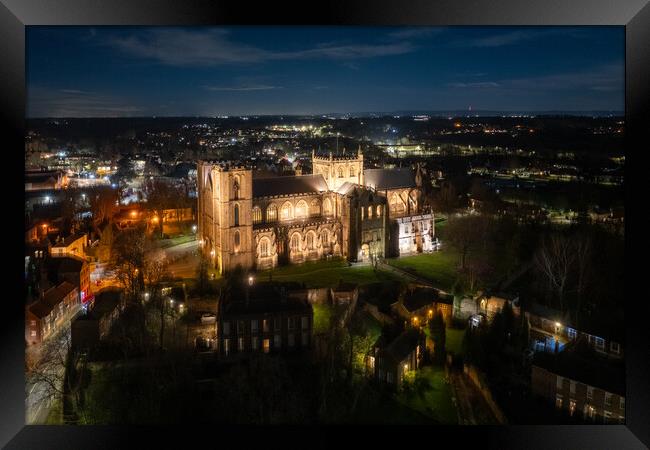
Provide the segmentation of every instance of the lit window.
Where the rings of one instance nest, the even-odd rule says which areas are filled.
[[[571,399],[569,403],[569,412],[570,416],[573,416],[576,408],[576,401],[572,399]]]
[[[267,239],[263,239],[260,243],[260,255],[263,257],[267,257],[269,254],[269,243]]]
[[[268,319],[264,319],[263,322],[263,332],[269,332],[270,330],[270,326],[269,321]]]
[[[293,207],[290,202],[286,202],[282,207],[282,220],[289,220],[293,219]]]
[[[256,206],[256,207],[253,208],[252,213],[252,217],[253,223],[260,223],[262,220],[262,213],[260,208]]]
[[[556,397],[556,405],[555,405],[557,409],[561,409],[563,404],[563,396],[559,394],[557,394]]]
[[[367,211],[368,219],[372,219],[373,211],[373,210],[372,206],[368,206]]]
[[[303,218],[307,217],[307,204],[304,200],[300,200],[297,204],[295,210],[295,214],[296,218]]]
[[[378,218],[381,217],[382,211],[382,207],[381,205],[377,205],[376,210],[376,215]]]
[[[300,238],[298,234],[294,234],[291,239],[291,252],[299,252],[300,250]]]
[[[244,337],[239,337],[238,340],[238,351],[240,351],[240,352],[244,350]]]
[[[32,330],[31,333],[31,337],[36,337],[37,333],[35,330]]]
[[[275,222],[277,219],[277,207],[272,204],[267,208],[266,213],[266,218],[267,222]]]
[[[327,230],[323,230],[321,234],[322,246],[324,247],[328,247],[329,245],[329,234]]]
[[[264,353],[269,353],[270,349],[270,340],[268,339],[264,339],[263,342],[263,349]]]
[[[570,340],[571,339],[575,339],[577,334],[575,329],[567,327],[567,334]]]

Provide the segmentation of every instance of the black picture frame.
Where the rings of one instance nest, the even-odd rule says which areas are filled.
[[[626,28],[626,250],[630,262],[642,255],[644,232],[630,245],[631,223],[640,222],[643,208],[632,198],[643,175],[636,176],[633,171],[643,170],[638,149],[632,154],[632,142],[642,142],[640,138],[650,122],[648,106],[650,49],[650,7],[647,0],[526,0],[414,0],[408,3],[384,0],[368,2],[353,0],[297,4],[268,2],[258,5],[236,2],[227,3],[213,0],[1,0],[0,9],[0,86],[2,102],[1,118],[9,131],[2,138],[5,158],[17,158],[5,168],[5,204],[16,208],[16,218],[23,209],[19,196],[11,194],[20,189],[11,173],[18,174],[25,134],[25,25],[418,25],[620,25]],[[477,445],[486,448],[647,448],[650,444],[649,381],[648,303],[643,294],[643,283],[628,280],[645,280],[643,264],[627,264],[626,345],[626,425],[463,427],[386,427],[356,426],[334,427],[271,427],[253,429],[233,426],[204,429],[171,426],[163,427],[67,426],[24,426],[24,362],[22,280],[16,255],[7,252],[6,286],[16,285],[17,295],[5,287],[0,365],[0,444],[9,448],[127,448],[132,446],[188,448],[198,438],[210,446],[225,445],[224,440],[232,441],[241,448],[273,445],[311,447],[349,444],[351,433],[364,446],[385,445],[389,439],[396,440],[396,445],[442,444],[440,437],[465,446]],[[17,218],[14,227],[11,220],[5,221],[5,240],[18,235]],[[23,251],[18,241],[15,253]]]

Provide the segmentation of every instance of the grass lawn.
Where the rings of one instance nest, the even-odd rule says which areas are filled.
[[[465,334],[466,329],[446,328],[446,339],[445,346],[447,351],[452,353],[456,355],[462,355],[462,344],[463,338]]]
[[[311,306],[313,306],[313,330],[315,334],[323,333],[329,330],[332,317],[334,311],[333,306],[324,304],[325,305],[315,304]]]
[[[452,400],[451,387],[444,381],[445,375],[444,368],[436,366],[425,366],[419,370],[419,375],[425,378],[429,383],[429,387],[424,391],[422,396],[415,394],[407,397],[404,393],[398,394],[398,399],[403,403],[412,409],[421,413],[433,419],[441,424],[457,424],[457,412]]]
[[[448,247],[441,251],[398,258],[388,259],[387,263],[395,267],[407,270],[431,281],[437,287],[443,290],[449,291],[453,286],[457,278],[457,268],[459,261],[459,254],[452,248]]]
[[[306,287],[311,288],[329,287],[336,286],[341,279],[345,282],[353,282],[361,285],[389,279],[397,279],[396,276],[382,271],[374,271],[371,266],[356,266],[348,267],[347,262],[339,259],[340,260],[310,262],[298,265],[289,265],[280,267],[270,270],[259,272],[257,276],[259,280],[268,280],[271,274],[273,280],[282,281],[292,281],[305,283]]]
[[[192,234],[193,235],[184,235],[176,237],[169,239],[161,239],[157,242],[159,242],[159,248],[164,249],[174,246],[182,244],[193,241],[196,237]]]

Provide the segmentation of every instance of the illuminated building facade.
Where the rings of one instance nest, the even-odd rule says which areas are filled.
[[[363,169],[363,156],[360,150],[355,154],[322,156],[312,153],[313,174],[259,178],[254,176],[251,168],[222,162],[199,161],[197,173],[198,207],[198,235],[202,250],[221,274],[239,265],[245,269],[267,269],[282,264],[319,260],[330,256],[343,257],[351,261],[366,261],[387,256],[431,250],[434,231],[432,214],[423,214],[420,172],[409,169]],[[396,226],[399,219],[416,225],[409,228]]]

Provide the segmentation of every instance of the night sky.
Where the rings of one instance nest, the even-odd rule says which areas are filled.
[[[589,111],[593,110],[624,111],[624,27],[226,27],[163,28],[159,27],[27,27],[27,57],[28,117],[194,116],[382,112],[413,110],[475,110],[522,111]]]

